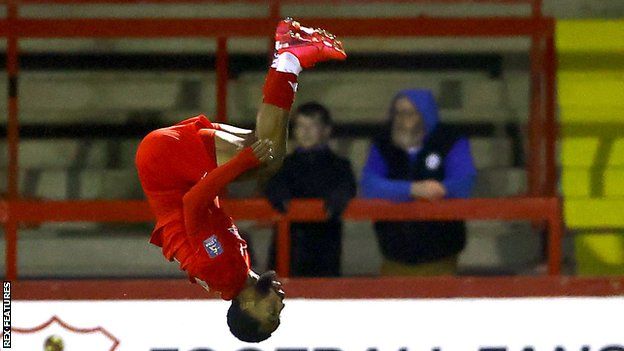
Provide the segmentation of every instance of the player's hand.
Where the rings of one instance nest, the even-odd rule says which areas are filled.
[[[242,138],[241,145],[242,148],[249,147],[259,140],[258,139],[254,133],[250,133],[252,134],[240,135],[238,135]]]
[[[263,140],[258,140],[254,142],[251,146],[252,151],[258,160],[262,163],[266,163],[274,159],[273,152],[273,142],[269,139],[261,139]]]
[[[443,184],[437,181],[433,180],[425,180],[411,183],[411,195],[416,198],[421,198],[432,201],[442,199],[446,194],[446,190]]]

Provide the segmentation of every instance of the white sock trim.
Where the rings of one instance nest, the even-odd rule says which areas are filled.
[[[294,74],[298,76],[302,69],[298,58],[293,54],[288,52],[284,52],[276,57],[273,61],[271,67],[276,69],[276,71],[286,73],[290,73]]]

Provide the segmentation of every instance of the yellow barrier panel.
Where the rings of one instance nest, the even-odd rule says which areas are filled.
[[[593,165],[600,140],[598,137],[564,137],[561,143],[561,153],[562,165],[565,167],[571,166],[578,167],[590,167]]]
[[[613,52],[624,52],[624,20],[559,20],[556,25],[556,44],[559,52],[574,51]]]
[[[606,169],[604,176],[604,193],[605,197],[619,197],[624,198],[624,168],[618,168],[614,169]],[[624,218],[624,208],[619,210]]]
[[[613,143],[608,161],[608,167],[624,167],[624,138],[615,140]],[[620,132],[624,135],[624,129]]]
[[[602,122],[624,122],[624,106],[620,107],[610,106],[560,106],[560,123],[585,122],[589,122],[593,121]]]
[[[624,106],[623,97],[624,99],[624,80],[612,78],[608,79],[605,77],[596,77],[596,79],[588,80],[569,80],[559,83],[559,100],[561,105],[590,106]]]
[[[624,274],[624,233],[609,232],[603,233],[595,233],[577,234],[575,238],[575,250],[577,265],[576,270],[578,275],[588,276],[607,275],[620,275]]]
[[[618,137],[617,126],[624,122],[624,20],[564,20],[556,23],[556,43],[559,61],[557,76],[558,95],[563,138],[561,148],[562,170],[562,187],[564,198],[564,214],[567,226],[575,229],[608,228],[624,228],[624,140],[619,139],[614,142],[609,155],[597,155],[600,142],[605,153],[609,142]],[[582,233],[575,236],[575,252],[578,275],[624,275],[624,234],[608,231],[604,233]],[[593,195],[605,196],[597,199],[589,197]],[[600,190],[599,194],[592,194],[592,190]]]
[[[585,199],[572,198],[564,200],[564,216],[567,226],[573,228],[603,228],[607,227],[624,228],[624,199],[620,198],[615,199],[611,198]]]
[[[582,197],[586,198],[590,196],[590,168],[567,168],[562,172],[561,179],[561,184],[563,195],[566,199],[574,197]]]
[[[624,80],[624,62],[620,61],[618,62],[622,65],[618,66],[614,65],[609,67],[602,67],[598,70],[577,70],[580,68],[593,68],[592,64],[596,60],[596,56],[588,55],[574,55],[572,59],[567,55],[560,55],[558,59],[559,63],[559,70],[557,74],[558,85],[565,85],[570,82],[605,80],[611,80],[620,81]],[[571,60],[578,64],[572,69],[567,69],[563,66],[564,62],[561,60],[569,62]],[[577,62],[577,58],[582,58],[582,63]]]

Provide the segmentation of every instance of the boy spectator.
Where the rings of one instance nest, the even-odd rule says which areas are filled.
[[[290,198],[324,198],[328,217],[328,221],[312,223],[291,223],[291,276],[320,276],[327,277],[340,275],[340,261],[342,246],[342,224],[340,216],[349,202],[356,194],[356,183],[349,161],[338,156],[329,148],[328,143],[331,134],[332,120],[329,111],[323,106],[314,102],[301,105],[295,112],[292,119],[294,136],[298,146],[292,154],[286,157],[282,167],[267,185],[266,194],[274,208],[282,212],[286,211]],[[275,240],[270,249],[270,264],[275,265]]]

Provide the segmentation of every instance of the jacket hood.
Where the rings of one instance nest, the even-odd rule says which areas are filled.
[[[390,108],[390,122],[391,124],[394,114],[394,106],[396,101],[400,98],[404,97],[408,98],[421,115],[425,126],[425,135],[427,135],[433,131],[439,122],[438,108],[433,94],[430,90],[422,89],[406,89],[397,93],[393,99]]]

